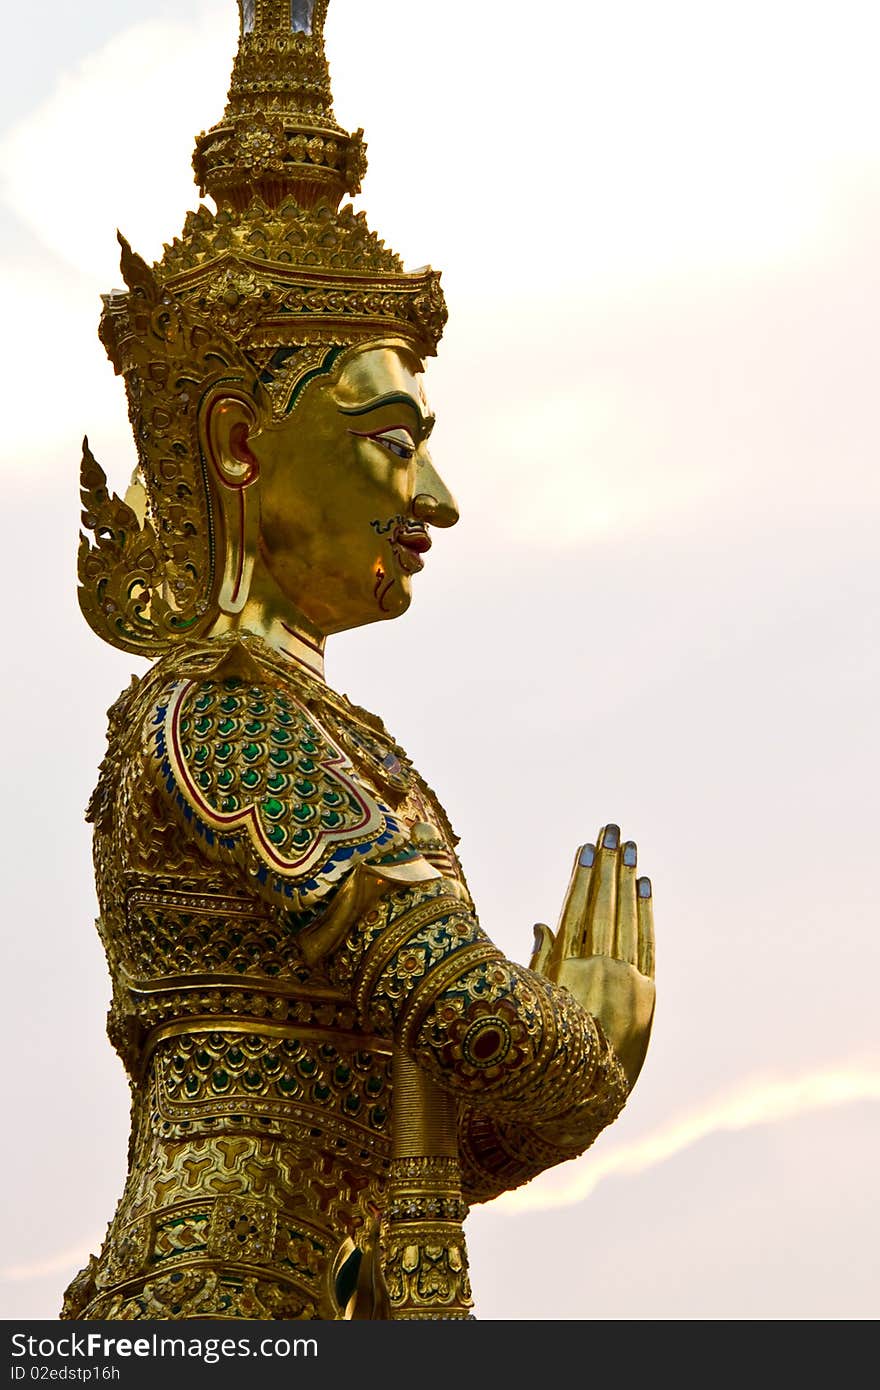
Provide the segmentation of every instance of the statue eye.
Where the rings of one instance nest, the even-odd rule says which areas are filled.
[[[390,453],[400,459],[408,462],[412,460],[416,451],[416,444],[412,434],[408,427],[401,425],[382,430],[363,432],[349,429],[349,433],[361,438],[366,438],[380,445]]]
[[[398,458],[408,461],[413,458],[416,446],[412,436],[406,427],[396,427],[392,429],[377,432],[368,436]]]

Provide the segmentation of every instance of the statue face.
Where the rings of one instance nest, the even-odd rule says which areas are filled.
[[[287,600],[323,635],[403,614],[411,602],[413,576],[423,568],[431,542],[429,526],[452,526],[458,519],[457,505],[433,466],[426,443],[434,422],[422,390],[419,362],[403,348],[377,345],[349,357],[338,378],[312,382],[290,418],[252,438],[251,446],[260,466],[260,549],[262,561]]]

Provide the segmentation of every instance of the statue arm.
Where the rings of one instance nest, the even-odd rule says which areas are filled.
[[[633,991],[624,999],[619,981],[606,979],[604,993],[594,980],[590,1009],[578,998],[581,982],[570,974],[564,952],[577,948],[564,924],[555,938],[544,927],[533,970],[508,961],[483,933],[473,913],[445,880],[387,893],[362,914],[332,958],[331,969],[351,991],[365,1025],[394,1037],[398,1045],[459,1101],[459,1138],[466,1194],[469,1200],[486,1200],[585,1150],[621,1110],[641,1064],[632,1041],[638,1029]],[[649,1029],[654,987],[637,968],[610,955],[599,962],[595,973],[645,981],[649,1000],[641,1015],[641,1033]],[[585,869],[578,864],[567,903],[583,893]],[[610,869],[617,869],[617,853],[607,852]],[[648,1037],[639,1038],[643,1057]]]
[[[583,1151],[620,1110],[613,1066],[623,1070],[628,1092],[639,1076],[650,1037],[655,1002],[653,905],[650,879],[636,877],[637,849],[633,842],[620,843],[620,830],[614,825],[601,828],[595,845],[582,846],[577,852],[557,932],[538,924],[531,968],[560,985],[601,1025],[607,1043],[590,1096],[577,1112],[554,1125],[534,1127],[467,1106],[460,1111],[459,1140],[464,1188],[470,1202],[487,1200],[520,1185],[546,1169]]]
[[[489,1201],[530,1181],[548,1169],[580,1156],[618,1115],[628,1094],[613,1053],[609,1048],[600,1076],[594,1077],[592,1095],[579,1108],[576,1120],[564,1134],[559,1125],[531,1125],[499,1118],[489,1111],[469,1106],[460,1108],[458,1134],[463,1194],[469,1205]]]

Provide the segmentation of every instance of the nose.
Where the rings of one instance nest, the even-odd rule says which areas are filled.
[[[437,472],[426,450],[422,450],[419,455],[411,513],[416,519],[435,526],[446,528],[453,526],[459,519],[459,511],[456,501]]]

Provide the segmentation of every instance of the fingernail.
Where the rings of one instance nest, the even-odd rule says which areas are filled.
[[[617,850],[620,839],[620,830],[617,825],[609,824],[606,828],[603,840],[603,844],[606,849]]]
[[[623,847],[623,862],[625,866],[635,868],[637,863],[637,847],[635,842],[626,842]]]
[[[592,867],[595,857],[595,846],[588,844],[582,847],[579,854],[578,863],[580,867]]]
[[[652,887],[650,879],[646,877],[642,877],[637,880],[637,890],[639,898],[648,899],[652,897]]]

